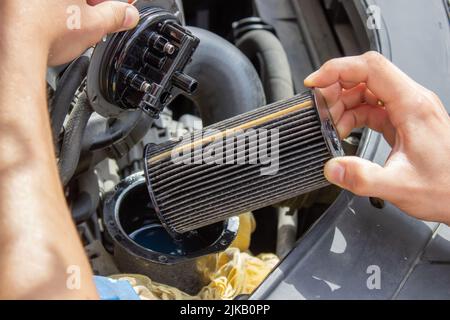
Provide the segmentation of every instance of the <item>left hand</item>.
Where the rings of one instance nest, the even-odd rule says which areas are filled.
[[[48,57],[48,65],[58,65],[73,60],[89,47],[99,42],[107,34],[130,29],[136,26],[139,20],[139,12],[133,5],[119,1],[87,0],[0,0],[0,7],[1,31],[14,38],[16,43],[25,42],[32,44],[34,48],[43,50]]]

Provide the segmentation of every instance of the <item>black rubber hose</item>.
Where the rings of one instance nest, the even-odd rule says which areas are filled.
[[[71,104],[76,93],[85,78],[86,77],[89,65],[89,57],[85,56],[81,56],[69,65],[69,66],[62,76],[58,84],[52,101],[51,112],[51,122],[54,140],[56,142],[63,126],[66,117],[70,109]]]
[[[79,162],[82,148],[82,144],[87,124],[89,119],[93,112],[89,102],[89,100],[85,91],[83,91],[77,98],[74,108],[69,116],[64,136],[59,159],[59,168],[61,180],[64,186],[68,183],[75,173]]]
[[[263,83],[266,96],[269,103],[292,97],[294,94],[294,89],[291,71],[286,53],[278,38],[272,33],[265,30],[254,30],[243,35],[237,42],[237,47],[252,61],[256,61],[259,65],[260,73]]]
[[[103,149],[111,146],[119,142],[123,139],[134,133],[134,130],[140,123],[144,123],[144,130],[139,130],[138,137],[133,137],[133,139],[136,143],[143,138],[154,120],[141,111],[125,112],[120,118],[116,119],[112,125],[108,127],[106,131],[98,134],[90,139],[87,137],[88,140],[87,144],[89,152]]]
[[[188,66],[184,72],[196,79],[199,83],[198,89],[194,95],[187,97],[193,100],[200,110],[201,115],[204,125],[209,125],[214,123],[254,109],[264,105],[266,101],[262,84],[257,72],[247,57],[238,49],[233,45],[224,39],[206,30],[193,27],[188,28],[201,40],[200,45],[193,57],[193,61]]]

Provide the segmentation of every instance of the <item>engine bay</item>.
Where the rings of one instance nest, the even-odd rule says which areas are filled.
[[[116,278],[133,277],[138,286],[143,277],[172,290],[170,295],[156,294],[156,298],[194,296],[211,299],[244,297],[251,294],[277,264],[286,257],[309,229],[335,201],[341,190],[314,176],[314,164],[329,159],[330,148],[337,154],[355,155],[363,144],[366,131],[357,129],[341,143],[331,125],[312,109],[293,118],[270,117],[271,107],[280,101],[291,101],[289,105],[276,104],[276,110],[292,108],[306,101],[309,107],[317,105],[317,97],[303,86],[303,79],[329,58],[361,53],[373,47],[372,36],[359,26],[365,22],[365,13],[356,3],[334,0],[312,1],[273,1],[265,0],[219,1],[137,0],[136,5],[141,12],[141,22],[135,30],[112,35],[68,65],[48,71],[48,96],[59,169],[73,217],[95,273]],[[178,168],[158,172],[156,157],[168,152],[182,139],[210,129],[242,127],[263,117],[295,124],[306,132],[285,131],[288,136],[314,134],[330,138],[321,145],[311,143],[302,149],[303,143],[287,140],[299,153],[297,160],[311,156],[304,166],[296,165],[285,171],[285,181],[265,178],[253,189],[256,179],[241,185],[248,173],[241,171],[199,176]],[[230,295],[210,294],[216,280],[231,274],[212,268],[227,256],[224,266],[245,273],[253,267],[259,275]],[[309,187],[295,193],[281,192],[300,183]],[[303,126],[302,117],[310,117],[317,122]],[[310,172],[306,181],[300,173]],[[174,210],[161,210],[158,204]],[[155,187],[149,192],[150,181]]]

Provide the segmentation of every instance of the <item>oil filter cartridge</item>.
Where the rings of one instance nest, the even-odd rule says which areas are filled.
[[[332,158],[343,155],[341,143],[324,98],[319,90],[315,89],[287,100],[275,103],[215,124],[204,129],[184,136],[180,140],[159,145],[151,144],[146,147],[145,156],[145,172],[147,185],[153,205],[162,224],[173,237],[226,219],[235,215],[272,205],[328,185],[323,173],[325,163]]]

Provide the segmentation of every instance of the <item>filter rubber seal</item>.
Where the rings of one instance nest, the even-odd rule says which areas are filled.
[[[339,135],[325,98],[319,89],[315,88],[313,91],[313,98],[321,123],[321,130],[326,143],[328,148],[330,152],[333,157],[340,157],[345,155]]]

